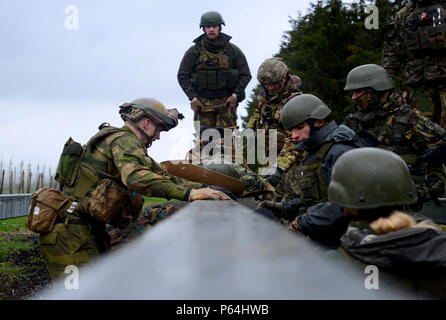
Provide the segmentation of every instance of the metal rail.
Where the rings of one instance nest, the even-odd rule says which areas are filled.
[[[363,267],[358,268],[340,257],[335,258],[324,253],[310,241],[287,230],[282,226],[233,201],[195,201],[153,227],[139,238],[78,270],[78,289],[68,290],[64,285],[68,278],[61,280],[61,284],[37,295],[36,299],[193,299],[331,299],[405,299],[414,297],[394,284],[387,286],[381,279],[379,290],[370,290],[365,288],[366,275]],[[67,275],[73,275],[71,268]]]

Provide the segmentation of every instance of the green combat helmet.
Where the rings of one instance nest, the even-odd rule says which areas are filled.
[[[161,125],[165,131],[167,131],[177,126],[179,119],[183,119],[185,117],[175,109],[166,109],[164,105],[159,101],[153,98],[140,98],[136,99],[129,103],[125,103],[120,106],[120,112],[121,118],[125,121],[129,120],[133,122],[137,121],[144,116],[147,116],[157,124]]]
[[[281,81],[289,72],[289,70],[283,59],[279,58],[269,58],[264,61],[260,66],[258,71],[257,76],[258,81],[262,84],[272,84]]]
[[[377,91],[382,91],[389,90],[394,88],[394,82],[391,78],[386,70],[382,67],[378,65],[374,64],[365,64],[352,69],[347,76],[346,82],[345,91],[360,89],[370,87]]]
[[[218,25],[222,24],[225,25],[225,23],[220,13],[219,13],[215,11],[211,11],[204,13],[201,17],[200,24],[200,28],[206,27],[207,26]]]
[[[331,113],[331,109],[321,100],[317,97],[313,95],[309,94],[303,94],[293,98],[286,103],[283,108],[280,115],[280,119],[285,129],[291,129],[309,119],[324,119]]]
[[[412,180],[407,166],[403,159],[393,152],[378,148],[359,148],[347,152],[340,156],[333,167],[332,176],[328,189],[328,198],[332,203],[341,207],[352,209],[369,209],[402,205],[409,205],[415,203],[417,199],[417,194],[415,186]]]

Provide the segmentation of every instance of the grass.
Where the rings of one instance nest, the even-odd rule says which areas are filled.
[[[0,232],[5,231],[18,231],[27,230],[26,225],[25,227],[26,218],[28,217],[21,217],[17,218],[13,218],[4,220],[0,220]]]

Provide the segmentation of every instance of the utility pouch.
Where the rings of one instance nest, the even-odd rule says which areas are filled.
[[[26,226],[32,231],[38,233],[47,233],[52,231],[57,217],[63,212],[71,205],[72,201],[71,197],[58,190],[49,188],[41,188],[31,195],[32,200],[27,219]]]
[[[87,210],[91,216],[97,220],[105,223],[109,223],[114,216],[121,213],[123,211],[126,200],[127,194],[127,190],[116,182],[110,179],[103,179],[92,193],[92,194],[88,201]]]

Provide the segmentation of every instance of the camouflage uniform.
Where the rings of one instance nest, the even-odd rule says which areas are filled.
[[[432,1],[424,5],[418,1],[413,1],[400,10],[394,22],[386,26],[387,30],[382,59],[382,64],[387,71],[399,81],[401,76],[403,89],[407,89],[408,96],[404,95],[409,104],[417,108],[445,129],[446,127],[446,8],[444,1]]]
[[[202,184],[192,182],[167,174],[158,163],[148,156],[146,147],[130,128],[124,126],[120,129],[108,126],[102,129],[93,137],[87,145],[87,149],[92,151],[85,153],[82,159],[78,180],[72,188],[65,187],[63,192],[75,196],[84,193],[80,190],[88,188],[86,195],[77,200],[79,206],[71,213],[65,212],[63,221],[58,221],[51,232],[40,234],[39,243],[46,264],[52,279],[63,276],[66,265],[74,265],[78,266],[96,257],[110,248],[110,239],[105,228],[105,223],[96,220],[88,213],[87,206],[88,199],[101,181],[107,177],[122,182],[125,187],[141,195],[161,197],[171,199],[187,200],[190,190],[202,188]]]
[[[438,125],[427,118],[419,111],[406,104],[401,96],[396,91],[389,91],[382,96],[375,106],[369,106],[365,109],[357,105],[357,109],[363,109],[347,116],[343,123],[356,131],[362,130],[366,130],[373,134],[379,141],[380,146],[390,150],[401,156],[406,162],[413,175],[413,179],[419,187],[424,186],[424,175],[417,170],[416,159],[425,150],[433,146],[439,145],[446,134],[445,130]],[[441,168],[434,168],[426,167],[426,173],[428,176],[435,177],[441,181],[445,181],[445,175]],[[425,193],[420,188],[421,196]]]
[[[193,41],[196,44],[187,50],[181,62],[177,76],[180,86],[191,101],[195,96],[204,106],[204,108],[195,112],[194,117],[194,121],[199,121],[201,126],[206,126],[212,128],[219,126],[226,128],[237,127],[237,106],[233,109],[229,109],[225,104],[226,99],[234,93],[237,95],[237,101],[240,102],[245,99],[245,89],[251,78],[251,74],[245,57],[242,51],[236,46],[229,42],[231,37],[221,32],[219,37],[220,45],[215,48],[209,48],[206,44],[206,37],[204,33]]]

